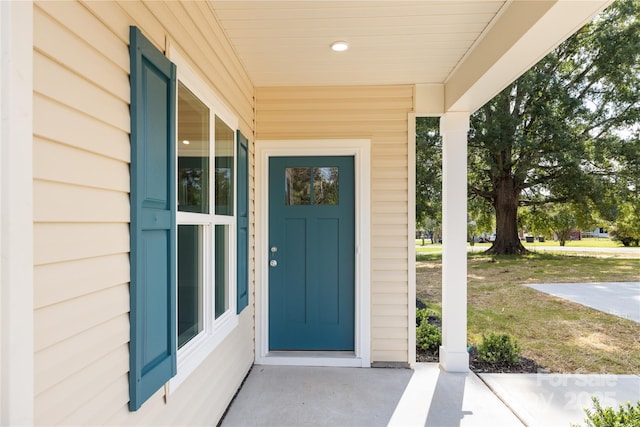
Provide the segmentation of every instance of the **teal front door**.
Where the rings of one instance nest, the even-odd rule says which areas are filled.
[[[269,163],[269,350],[354,350],[354,335],[355,251],[354,158],[350,156],[338,157],[271,157]]]

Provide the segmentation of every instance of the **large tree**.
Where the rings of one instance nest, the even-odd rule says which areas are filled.
[[[419,118],[416,123],[416,220],[419,225],[425,228],[429,228],[433,237],[433,229],[441,224],[442,206],[442,139],[439,133],[439,118]]]
[[[624,177],[626,164],[617,160],[630,150],[637,150],[637,132],[640,114],[640,0],[618,0],[599,16],[558,47],[512,84],[472,115],[469,137],[469,196],[483,199],[496,210],[496,239],[488,252],[499,254],[516,254],[526,252],[518,237],[517,214],[519,207],[557,203],[593,203],[602,207],[616,174]],[[627,183],[618,187],[633,190]]]
[[[437,230],[441,228],[442,220],[442,139],[439,129],[439,118],[435,117],[417,118],[416,127],[416,223],[430,235],[433,244]],[[494,228],[494,213],[490,206],[476,199],[470,199],[468,207],[470,224],[474,224],[474,232],[483,234],[491,232]]]

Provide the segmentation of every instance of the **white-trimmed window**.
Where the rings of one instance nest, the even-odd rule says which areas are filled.
[[[236,137],[237,119],[218,99],[212,91],[177,53],[171,52],[170,58],[178,67],[177,102],[177,279],[177,374],[171,381],[172,388],[177,387],[215,348],[237,324],[236,303],[236,151]]]

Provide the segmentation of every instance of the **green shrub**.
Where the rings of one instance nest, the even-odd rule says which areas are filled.
[[[416,325],[417,327],[421,325],[423,321],[423,320],[427,319],[431,311],[427,308],[419,308],[417,309],[416,310]]]
[[[423,350],[432,352],[434,353],[438,351],[442,341],[442,337],[441,330],[436,326],[429,323],[427,317],[425,317],[417,328],[416,333],[417,347]]]
[[[640,426],[640,401],[637,402],[636,406],[632,406],[628,401],[624,407],[621,403],[617,411],[610,407],[602,408],[599,401],[596,397],[592,397],[593,405],[593,412],[588,409],[584,410],[587,416],[585,420],[587,427],[635,427]]]
[[[491,332],[488,337],[483,335],[481,344],[477,347],[478,353],[478,357],[483,361],[489,364],[503,366],[517,364],[520,360],[521,350],[516,340],[505,334],[498,335]]]
[[[417,308],[416,311],[416,326],[419,327],[424,319],[434,318],[438,318],[439,320],[439,316],[438,313],[431,309],[427,307],[425,308]]]

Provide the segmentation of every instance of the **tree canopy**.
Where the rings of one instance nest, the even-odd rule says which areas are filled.
[[[559,46],[537,64],[472,115],[469,136],[469,177],[470,209],[485,213],[488,205],[495,211],[496,239],[489,252],[502,254],[526,252],[518,237],[517,215],[520,207],[567,203],[595,211],[614,223],[619,215],[631,216],[629,224],[633,225],[639,209],[638,190],[640,167],[640,0],[617,0],[600,15]]]
[[[419,118],[416,123],[416,220],[418,224],[424,227],[428,221],[431,225],[441,223],[442,207],[442,139],[438,131],[439,119],[431,117],[429,118]]]

